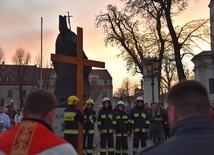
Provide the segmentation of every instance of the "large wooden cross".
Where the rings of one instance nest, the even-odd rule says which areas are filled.
[[[83,102],[83,91],[84,87],[83,82],[83,67],[86,66],[97,67],[101,68],[105,68],[105,63],[103,62],[96,61],[85,59],[83,57],[83,29],[79,27],[77,27],[77,57],[66,56],[64,55],[55,54],[51,54],[51,60],[54,61],[66,63],[72,64],[76,64],[77,66],[77,88],[77,97],[81,100],[79,101]],[[83,154],[83,124],[79,123],[78,128],[78,154],[81,155]],[[83,113],[83,104],[78,104],[77,106],[79,110]],[[72,93],[71,95],[73,95]]]

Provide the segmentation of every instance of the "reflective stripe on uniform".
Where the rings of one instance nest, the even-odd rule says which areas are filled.
[[[121,136],[127,137],[128,135],[128,133],[116,133],[115,136],[118,137],[123,137]]]
[[[114,152],[114,148],[108,148],[108,152]]]
[[[141,115],[145,120],[146,116],[146,113],[142,113]]]
[[[134,113],[134,117],[139,117],[139,113]]]
[[[89,135],[90,134],[94,134],[94,130],[92,129],[93,130],[88,130]],[[84,135],[86,132],[84,129],[83,131]]]
[[[133,148],[133,152],[137,153],[139,151],[138,148]]]
[[[71,130],[65,129],[64,133],[67,134],[78,134],[78,130]]]
[[[116,119],[121,119],[121,117],[120,116],[116,116]]]
[[[124,154],[128,154],[128,149],[126,150],[122,150],[123,155]]]
[[[124,115],[121,117],[124,119],[128,119],[128,116]]]
[[[74,117],[76,116],[76,112],[64,112],[63,116],[64,114],[64,120],[67,121],[74,121]]]
[[[135,128],[134,131],[134,132],[138,132],[142,131],[143,132],[147,132],[148,129],[144,128],[143,127],[141,131],[139,128]]]
[[[119,154],[120,152],[121,154],[121,150],[117,150],[116,148],[115,153]]]
[[[101,125],[101,121],[98,121],[97,124],[100,125]]]
[[[147,120],[146,119],[145,124],[150,124],[150,122],[151,121]]]
[[[100,148],[100,152],[103,153],[105,153],[107,151],[106,148]]]
[[[111,114],[109,114],[108,117],[112,120],[113,119],[113,115]]]
[[[102,118],[106,118],[106,114],[102,114],[101,117]]]
[[[92,149],[87,149],[87,153],[91,153],[92,155]]]

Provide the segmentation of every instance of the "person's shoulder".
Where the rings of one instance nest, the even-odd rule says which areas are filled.
[[[7,114],[3,113],[3,117],[10,119],[9,118],[9,116]]]

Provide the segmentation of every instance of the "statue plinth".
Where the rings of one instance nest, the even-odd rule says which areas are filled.
[[[61,137],[64,137],[64,132],[63,134],[64,130],[64,122],[63,113],[65,109],[65,107],[57,107],[56,109],[55,118],[53,123],[52,128],[55,133]]]

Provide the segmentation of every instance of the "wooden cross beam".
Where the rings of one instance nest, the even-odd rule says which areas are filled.
[[[84,88],[83,81],[83,67],[86,66],[97,67],[101,68],[105,68],[105,63],[103,62],[96,61],[84,59],[83,56],[83,29],[79,27],[77,27],[77,57],[66,56],[64,55],[55,54],[51,54],[51,60],[54,61],[66,63],[72,64],[76,64],[77,66],[77,97],[81,100],[79,101],[83,102],[83,92]],[[79,123],[78,128],[78,154],[81,155],[83,154],[83,124]],[[79,110],[83,113],[83,104],[78,104],[77,106]],[[73,95],[72,93],[71,95]]]

